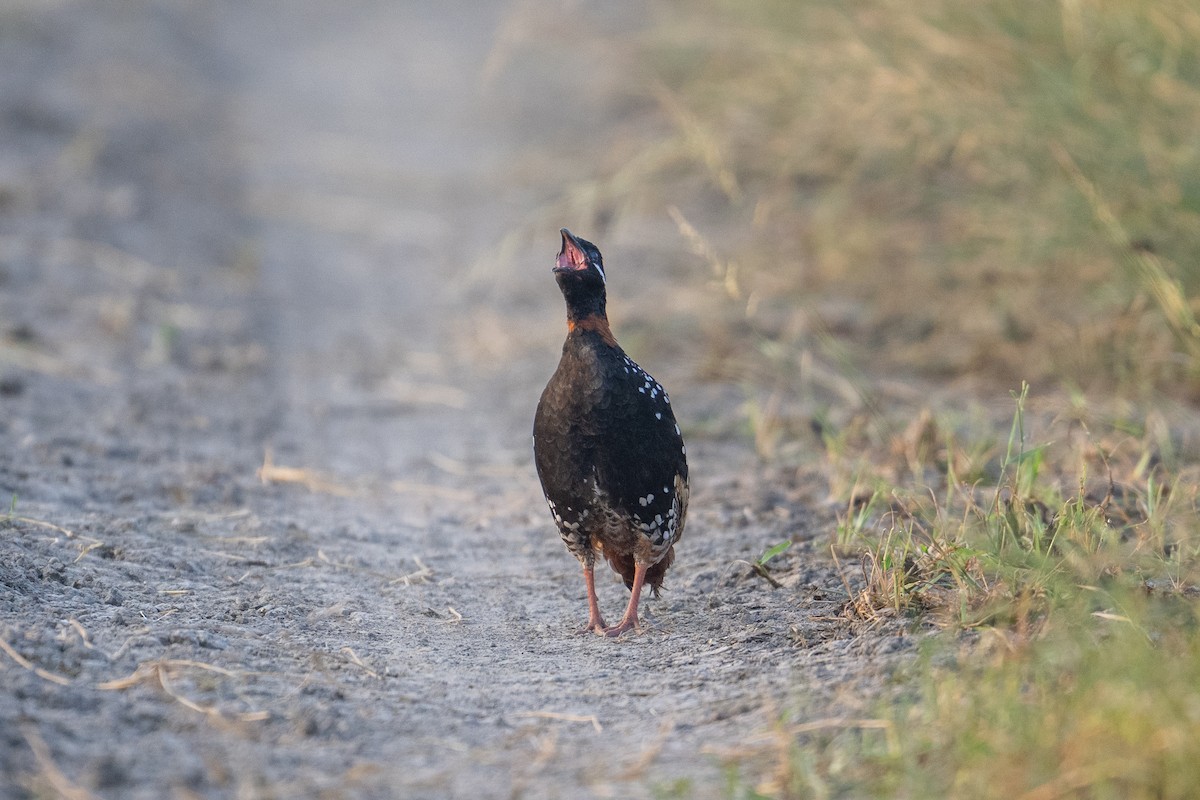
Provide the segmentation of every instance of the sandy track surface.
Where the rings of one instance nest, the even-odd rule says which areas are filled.
[[[556,361],[563,331],[561,301],[549,272],[562,219],[541,226],[533,211],[561,193],[622,111],[620,67],[571,39],[643,26],[636,3],[597,15],[548,3],[284,3],[80,3],[0,4],[0,493],[12,511],[0,524],[0,797],[412,797],[721,796],[721,753],[757,745],[789,708],[814,716],[853,712],[857,689],[873,685],[908,647],[908,639],[847,624],[841,578],[822,555],[830,518],[786,472],[763,468],[744,441],[691,435],[693,507],[663,598],[646,603],[646,630],[614,642],[573,633],[587,617],[580,570],[561,545],[538,491],[528,440],[534,404]],[[601,236],[617,305],[639,292],[669,292],[654,246],[608,248]],[[729,394],[696,382],[685,364],[644,362],[670,388],[681,417]],[[772,562],[775,589],[744,564],[788,536],[800,542]],[[601,604],[613,616],[628,596],[613,576],[603,576]],[[563,35],[536,41],[516,35],[531,20]]]

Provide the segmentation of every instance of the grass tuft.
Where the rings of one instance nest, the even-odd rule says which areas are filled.
[[[1200,776],[1200,741],[1192,734],[1200,720],[1200,475],[1189,456],[1196,443],[1177,437],[1177,453],[1164,455],[1153,426],[1102,420],[1079,403],[1052,415],[1024,388],[1014,394],[1009,435],[1002,439],[957,424],[952,417],[925,411],[885,448],[867,436],[849,437],[827,455],[831,477],[847,469],[834,461],[851,461],[870,494],[849,494],[845,514],[831,544],[846,573],[857,556],[861,571],[845,612],[860,619],[898,618],[943,629],[874,705],[873,726],[820,732],[795,722],[769,746],[731,758],[731,797],[1069,797],[1186,798]]]

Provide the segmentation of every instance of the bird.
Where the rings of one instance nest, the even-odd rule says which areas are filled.
[[[684,528],[689,492],[686,447],[666,390],[620,348],[611,330],[606,311],[606,276],[602,256],[595,245],[561,228],[562,245],[552,271],[566,303],[567,333],[560,361],[539,399],[534,419],[533,444],[535,465],[547,503],[565,546],[582,564],[588,604],[588,622],[580,631],[614,637],[639,628],[638,607],[644,585],[657,597]],[[605,625],[595,591],[594,568],[598,555],[603,556],[631,592],[626,610],[617,625]]]

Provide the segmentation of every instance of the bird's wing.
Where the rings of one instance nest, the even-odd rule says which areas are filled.
[[[685,446],[667,394],[661,385],[622,352],[609,366],[608,390],[600,411],[603,416],[595,451],[597,484],[613,506],[631,517],[652,540],[665,533],[672,542],[678,536],[686,506],[687,467]]]

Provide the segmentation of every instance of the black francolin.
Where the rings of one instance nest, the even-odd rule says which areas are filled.
[[[586,630],[614,637],[638,626],[638,601],[644,584],[657,596],[683,530],[688,498],[686,450],[666,392],[661,385],[628,357],[614,339],[606,315],[605,275],[601,254],[594,245],[564,230],[554,273],[566,301],[568,333],[558,367],[541,395],[534,422],[534,451],[536,467],[548,503],[565,545],[583,566],[589,612]],[[597,553],[603,555],[632,592],[621,622],[610,627],[604,623],[597,602],[593,570]]]

